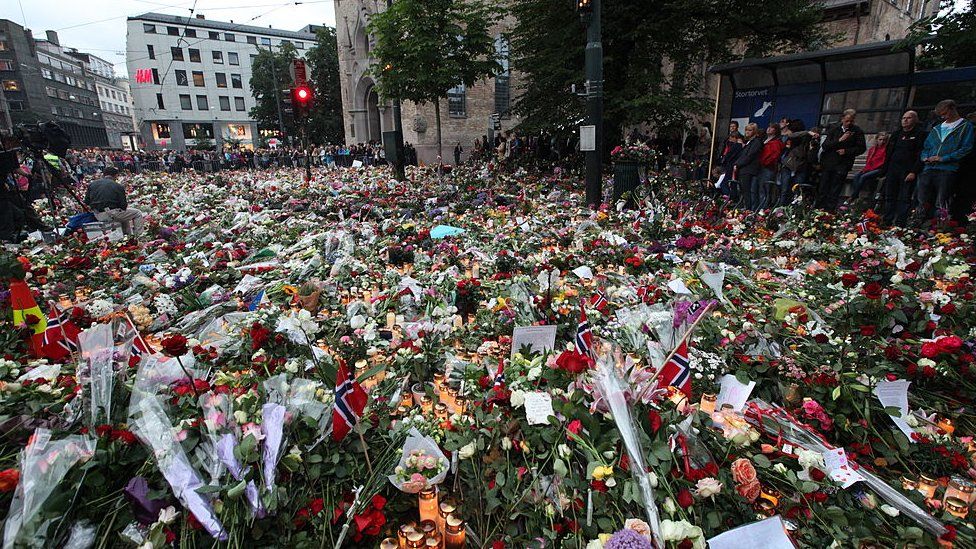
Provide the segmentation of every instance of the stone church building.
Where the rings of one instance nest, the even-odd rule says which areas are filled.
[[[387,8],[384,0],[335,0],[336,26],[342,100],[346,143],[352,144],[370,141],[382,142],[382,132],[393,130],[392,103],[383,101],[376,92],[373,77],[369,74],[371,41],[366,29],[370,16]],[[466,90],[463,85],[452,88],[440,102],[444,162],[453,164],[453,149],[458,142],[462,145],[464,159],[470,154],[476,138],[484,138],[489,131],[491,115],[498,113],[502,132],[517,125],[517,120],[509,115],[517,82],[509,69],[508,56],[509,46],[502,34],[504,27],[495,29],[496,51],[503,68],[497,75],[484,79]],[[433,104],[419,105],[410,102],[402,102],[401,113],[405,143],[414,144],[421,162],[435,162],[437,154],[436,125]]]

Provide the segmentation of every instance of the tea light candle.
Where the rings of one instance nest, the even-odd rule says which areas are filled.
[[[778,505],[778,501],[782,494],[776,489],[772,487],[768,486],[763,486],[761,490],[761,498],[770,502],[774,508]]]
[[[419,525],[418,530],[423,533],[425,537],[429,537],[432,534],[437,533],[436,521],[432,520],[422,520]]]
[[[945,499],[944,505],[946,510],[955,517],[960,518],[965,518],[968,514],[968,507],[966,502],[961,499],[953,497],[950,497]]]
[[[464,549],[465,545],[465,522],[456,515],[452,514],[446,517],[445,532],[444,540],[445,544],[445,549]]]
[[[447,404],[443,402],[439,402],[434,406],[434,410],[435,416],[438,421],[446,421],[448,418],[448,409]]]
[[[947,418],[942,418],[937,424],[938,427],[948,435],[952,435],[954,431],[954,426],[952,423],[951,419]]]
[[[936,479],[922,474],[919,478],[918,484],[916,489],[927,499],[931,499],[934,498],[938,484]]]
[[[425,538],[424,534],[420,532],[415,531],[407,534],[407,540],[406,549],[421,549],[425,547]]]
[[[435,531],[428,534],[425,542],[427,548],[431,548],[440,549],[443,547],[442,541],[442,537],[440,533]]]
[[[421,521],[421,527],[425,521],[429,521],[433,522],[437,517],[439,512],[438,507],[438,500],[436,490],[432,487],[428,487],[418,493],[418,501],[419,513]]]

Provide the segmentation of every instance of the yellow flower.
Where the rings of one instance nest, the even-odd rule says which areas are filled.
[[[283,293],[290,296],[298,295],[299,290],[296,286],[290,285],[283,285],[282,288]]]
[[[608,466],[602,466],[602,465],[595,468],[592,475],[595,480],[602,480],[613,475],[613,471],[612,467]]]

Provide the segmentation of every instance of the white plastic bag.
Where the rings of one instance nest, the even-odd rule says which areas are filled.
[[[390,482],[400,490],[407,493],[418,493],[425,488],[439,484],[446,478],[449,468],[449,461],[434,440],[421,434],[416,428],[411,428],[409,435],[404,444],[401,459],[395,470],[394,474],[388,476]],[[409,478],[404,478],[400,471],[406,471],[412,456],[428,460],[435,470],[440,470],[437,474],[430,478],[418,473]],[[433,468],[429,467],[428,471]]]

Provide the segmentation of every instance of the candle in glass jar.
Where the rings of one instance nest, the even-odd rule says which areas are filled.
[[[944,502],[952,498],[956,498],[964,502],[967,506],[973,503],[974,499],[974,489],[976,489],[976,484],[962,477],[954,476],[949,480],[944,497]]]
[[[436,419],[440,421],[446,421],[448,418],[448,409],[447,404],[443,402],[438,402],[434,407],[434,411]]]
[[[397,531],[399,548],[402,549],[406,549],[408,546],[408,535],[416,531],[415,527],[416,523],[412,521],[401,525]]]
[[[435,488],[431,487],[419,491],[418,500],[419,513],[422,525],[424,521],[436,521],[438,514],[438,500]]]
[[[443,546],[442,541],[442,537],[440,533],[435,531],[427,535],[426,540],[426,548],[441,549]]]
[[[458,395],[454,400],[456,410],[458,414],[464,414],[466,409],[466,399]]]
[[[425,536],[422,532],[414,531],[407,535],[407,542],[406,549],[421,549],[425,547]]]
[[[421,408],[424,413],[430,413],[433,405],[433,401],[431,397],[427,395],[423,395],[420,402]]]
[[[421,520],[418,530],[423,533],[425,537],[429,537],[433,533],[437,533],[437,528],[435,520]]]
[[[455,503],[449,499],[439,502],[439,511],[437,523],[438,531],[444,535],[446,532],[446,520],[456,509]]]
[[[397,539],[392,537],[383,539],[380,544],[379,549],[398,549],[399,545]]]
[[[901,482],[904,490],[916,490],[918,486],[918,481],[906,475],[901,477]]]
[[[716,395],[713,393],[706,393],[702,395],[700,403],[700,411],[710,415],[714,413],[716,405],[717,399]]]
[[[946,510],[952,515],[958,518],[965,518],[968,514],[968,506],[966,502],[958,498],[953,497],[945,498],[944,505]]]
[[[62,309],[66,309],[72,306],[72,303],[70,299],[67,295],[60,295],[59,298],[59,304]]]
[[[781,497],[781,493],[776,489],[772,487],[768,486],[763,486],[761,490],[761,498],[768,501],[775,507],[778,505],[779,498]]]
[[[452,513],[446,519],[444,542],[445,542],[445,549],[464,549],[465,545],[465,526],[464,521]]]
[[[919,478],[917,489],[926,499],[934,498],[938,484],[937,480],[922,473]]]

